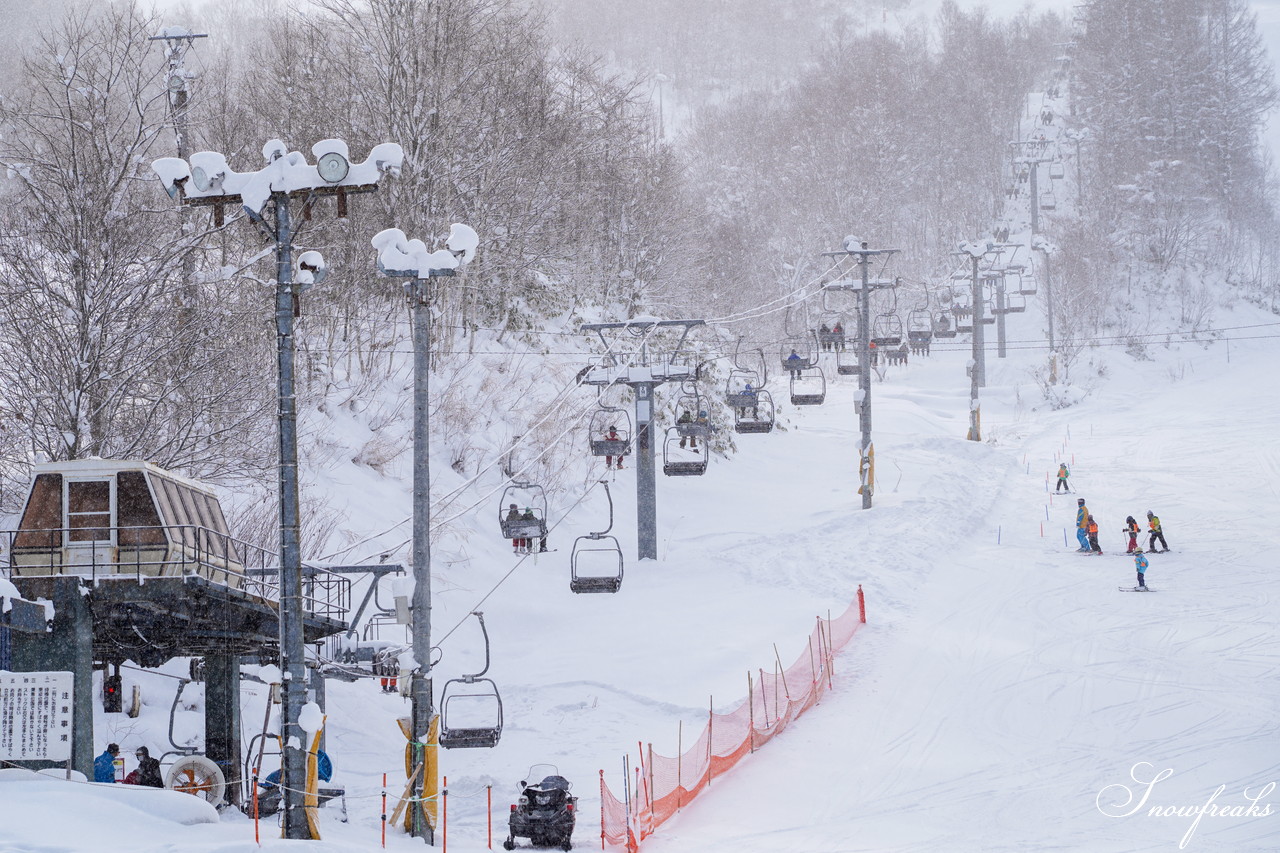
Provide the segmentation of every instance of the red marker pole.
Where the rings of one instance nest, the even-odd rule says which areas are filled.
[[[383,790],[381,796],[382,807],[381,808],[381,847],[386,848],[386,842],[387,810],[386,808],[387,800],[386,786],[387,782],[387,775],[385,772],[382,777]]]
[[[486,786],[487,790],[487,811],[488,833],[488,849],[492,850],[492,784]]]

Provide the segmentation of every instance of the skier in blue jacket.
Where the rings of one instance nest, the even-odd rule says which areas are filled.
[[[105,751],[94,760],[94,781],[102,783],[115,783],[115,761],[119,753],[119,745],[112,743],[107,746]]]
[[[1092,549],[1088,537],[1088,530],[1089,514],[1084,498],[1078,498],[1078,509],[1076,518],[1077,532],[1077,538],[1080,546],[1078,550],[1081,552],[1090,552]]]
[[[1146,589],[1144,574],[1149,564],[1140,546],[1132,553],[1134,553],[1138,587],[1144,590]]]

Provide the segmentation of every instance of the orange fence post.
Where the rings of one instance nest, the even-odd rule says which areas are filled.
[[[257,769],[255,767],[252,780],[253,814],[255,837],[255,843],[260,847],[259,826],[259,812],[258,807],[259,803],[258,792],[258,774]]]
[[[605,795],[606,787],[604,779],[604,771],[600,768],[599,773],[600,797],[600,825],[601,829],[600,834],[601,851],[605,850],[606,838],[605,815]]]
[[[861,586],[859,583],[857,593],[857,597],[859,608],[860,623],[866,624],[866,618],[865,597]]]

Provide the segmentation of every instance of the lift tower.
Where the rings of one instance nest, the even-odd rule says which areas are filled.
[[[626,384],[633,389],[635,397],[636,429],[637,526],[638,559],[657,559],[655,444],[652,437],[654,390],[663,383],[696,378],[696,370],[689,364],[676,361],[691,329],[706,323],[701,319],[667,320],[638,319],[624,322],[580,325],[580,332],[597,332],[608,353],[613,351],[604,335],[605,331],[623,329],[632,335],[645,337],[639,351],[629,362],[619,364],[617,356],[610,354],[603,363],[589,368],[580,384],[601,387]],[[664,327],[684,327],[680,340],[665,361],[652,355],[649,350],[648,338],[655,329]]]

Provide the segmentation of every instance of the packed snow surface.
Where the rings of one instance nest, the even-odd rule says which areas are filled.
[[[490,505],[478,509],[466,564],[436,566],[432,637],[442,648],[435,682],[481,669],[484,651],[471,609],[484,610],[507,724],[497,749],[445,751],[451,850],[486,849],[486,786],[492,785],[495,837],[505,838],[505,812],[530,764],[553,762],[581,796],[576,847],[598,845],[598,773],[620,794],[623,753],[638,767],[637,742],[672,756],[702,729],[708,704],[724,710],[743,700],[747,673],[796,659],[815,616],[841,612],[863,585],[869,620],[837,660],[835,686],[821,704],[703,793],[642,846],[656,853],[768,853],[810,851],[1177,850],[1263,851],[1276,849],[1280,741],[1277,737],[1276,581],[1280,400],[1274,392],[1275,317],[1242,309],[1218,315],[1229,341],[1149,344],[1140,359],[1116,349],[1086,350],[1072,374],[1091,391],[1078,406],[1051,411],[1028,373],[1043,351],[1013,350],[1005,361],[988,354],[982,443],[964,441],[968,420],[967,345],[935,343],[933,355],[888,370],[872,391],[878,487],[871,511],[856,493],[858,423],[853,411],[856,377],[832,377],[825,405],[796,408],[778,387],[779,431],[737,437],[738,454],[713,460],[705,477],[659,478],[659,560],[636,562],[634,458],[616,475],[583,458],[595,477],[608,476],[627,570],[618,595],[573,596],[567,585],[572,538],[607,524],[607,505],[598,485],[550,534],[551,553],[521,558],[500,538]],[[255,850],[252,824],[233,810],[214,825],[177,819],[164,800],[121,795],[129,810],[104,812],[102,787],[43,778],[8,782],[0,802],[0,849],[49,853],[67,849],[233,851]],[[403,739],[395,723],[408,701],[367,681],[328,684],[326,747],[347,794],[348,823],[333,804],[320,810],[324,852],[366,850],[379,844],[382,772],[393,804],[402,786]],[[138,720],[98,713],[95,748],[162,744],[175,682],[159,674],[126,670],[126,689],[140,683],[147,704]],[[1144,520],[1149,508],[1161,518],[1172,551],[1150,556],[1149,594],[1124,593],[1136,577],[1120,531],[1126,514]],[[1077,555],[1072,530],[1077,494],[1051,496],[1049,475],[1063,459],[1102,529],[1103,557]],[[385,522],[405,517],[402,486],[362,487],[358,499]],[[175,731],[178,742],[200,743],[200,686],[187,686]],[[241,714],[247,737],[259,729],[268,688],[246,681]],[[1011,339],[1035,339],[1042,317],[1010,316]],[[407,850],[420,845],[392,829],[387,846]]]

